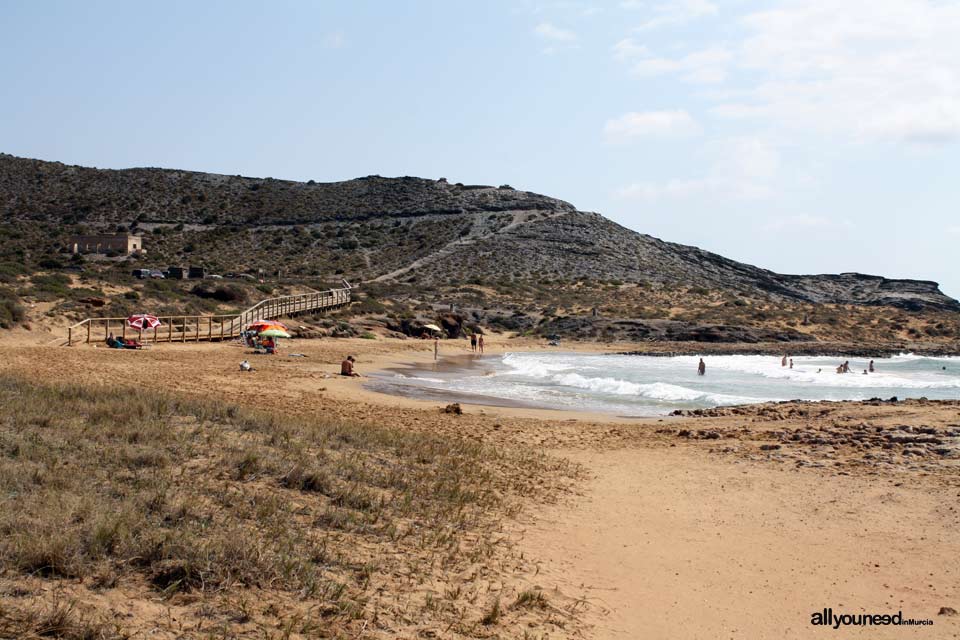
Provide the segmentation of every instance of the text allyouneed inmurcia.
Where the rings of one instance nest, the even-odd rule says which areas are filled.
[[[832,608],[824,608],[823,610],[811,614],[811,624],[815,626],[829,626],[836,630],[843,626],[887,626],[891,625],[902,626],[924,626],[933,625],[933,620],[927,619],[920,619],[904,618],[902,611],[892,614],[835,614]]]

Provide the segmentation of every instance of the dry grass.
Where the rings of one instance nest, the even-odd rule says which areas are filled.
[[[227,635],[290,623],[302,631],[319,620],[325,633],[388,630],[403,621],[414,626],[442,625],[450,635],[482,635],[483,585],[470,577],[513,562],[497,521],[516,512],[537,475],[562,472],[549,458],[522,452],[503,453],[467,440],[321,420],[299,420],[249,412],[228,404],[190,401],[170,394],[70,385],[40,386],[7,376],[0,379],[0,493],[0,563],[3,578],[16,584],[83,585],[82,594],[134,593],[145,599],[189,602],[194,614],[211,605]],[[4,597],[4,616],[17,634],[76,638],[114,638],[92,617],[79,616],[72,606],[41,599],[30,608],[17,599]],[[259,594],[261,607],[244,605],[243,615],[223,613],[245,594]],[[283,602],[307,602],[314,614],[300,619]],[[62,618],[61,631],[43,632],[56,626],[37,606]]]

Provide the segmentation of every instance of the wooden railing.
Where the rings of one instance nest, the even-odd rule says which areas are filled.
[[[238,314],[220,315],[193,315],[157,316],[162,324],[157,328],[140,331],[128,326],[125,318],[88,318],[69,327],[66,344],[104,340],[112,333],[121,338],[135,337],[142,342],[177,342],[222,340],[236,338],[250,324],[255,321],[310,312],[334,309],[351,303],[351,288],[348,284],[345,288],[266,299]]]

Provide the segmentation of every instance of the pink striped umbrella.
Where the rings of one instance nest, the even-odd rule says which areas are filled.
[[[140,330],[155,328],[162,324],[160,320],[155,316],[147,314],[135,314],[128,317],[126,320],[127,325]]]

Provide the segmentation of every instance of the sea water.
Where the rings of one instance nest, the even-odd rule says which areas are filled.
[[[862,358],[830,357],[794,357],[793,369],[781,365],[781,357],[750,355],[705,356],[706,376],[697,375],[698,356],[665,357],[567,353],[519,352],[473,358],[382,374],[369,386],[379,391],[424,398],[496,405],[606,412],[626,416],[658,416],[676,410],[795,399],[816,400],[862,400],[877,397],[960,399],[960,357],[927,357],[910,354],[875,359],[875,373],[863,374],[870,361]],[[835,368],[848,359],[851,373],[837,374]]]

